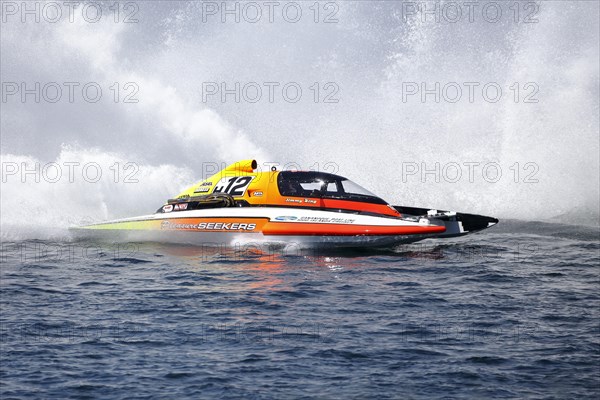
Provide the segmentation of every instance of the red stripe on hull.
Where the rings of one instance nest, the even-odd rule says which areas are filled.
[[[264,235],[287,235],[310,236],[322,235],[325,236],[350,236],[363,235],[372,236],[395,235],[410,235],[423,234],[442,233],[447,229],[443,226],[386,226],[364,225],[343,225],[327,224],[299,223],[271,222],[264,225],[262,229]]]

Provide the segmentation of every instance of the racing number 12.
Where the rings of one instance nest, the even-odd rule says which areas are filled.
[[[241,177],[236,177],[224,178],[220,180],[213,191],[213,193],[225,193],[235,197],[243,196],[250,182],[252,181],[253,177],[249,176],[243,176]]]

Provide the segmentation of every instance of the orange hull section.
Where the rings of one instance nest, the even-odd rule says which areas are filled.
[[[273,235],[322,236],[349,236],[366,235],[370,236],[393,235],[408,235],[423,234],[442,233],[446,230],[445,226],[387,226],[365,225],[343,225],[325,224],[303,223],[289,223],[281,222],[273,223],[269,222],[262,229],[264,235]]]

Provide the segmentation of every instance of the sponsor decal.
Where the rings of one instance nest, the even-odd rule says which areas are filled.
[[[161,229],[171,229],[175,230],[188,229],[197,229],[198,224],[191,224],[177,223],[173,223],[169,221],[163,221],[161,224]]]
[[[194,230],[217,231],[223,231],[221,230],[230,231],[252,231],[256,229],[256,223],[241,223],[237,222],[233,223],[211,223],[202,222],[196,224],[180,223],[168,221],[163,221],[161,224],[161,229],[168,230]]]
[[[273,219],[276,221],[294,221],[299,222],[322,223],[347,224],[351,224],[355,222],[355,219],[340,218],[336,217],[335,218],[325,217],[307,217],[285,216],[278,216]]]
[[[302,203],[302,200],[300,199],[296,199],[286,198],[286,200],[284,201],[289,202],[298,203]]]
[[[298,217],[292,216],[277,216],[279,217],[275,217],[274,220],[279,221],[294,221],[298,219]]]
[[[202,193],[210,191],[210,186],[212,186],[212,182],[203,182],[198,186],[194,192],[195,193]]]
[[[252,195],[256,197],[261,197],[263,196],[263,192],[261,191],[256,191],[252,192]]]
[[[199,230],[253,230],[256,228],[256,224],[252,223],[251,224],[243,223],[201,223],[197,225]]]
[[[354,223],[354,219],[337,218],[321,217],[302,217],[297,221],[300,222],[304,222],[325,223],[348,224]]]
[[[188,203],[181,203],[179,204],[175,204],[174,206],[174,210],[177,211],[186,210],[188,205]]]
[[[162,207],[162,211],[165,213],[168,213],[172,211],[173,209],[173,205],[169,204],[170,205],[166,205]]]

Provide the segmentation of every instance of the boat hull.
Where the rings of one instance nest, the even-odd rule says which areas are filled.
[[[393,218],[331,211],[274,207],[236,207],[228,208],[184,211],[154,214],[105,222],[70,229],[77,238],[135,242],[157,242],[201,245],[231,245],[254,243],[276,243],[297,244],[303,246],[323,245],[337,247],[387,246],[399,243],[413,242],[445,233],[447,229],[443,222],[424,218],[416,219]]]

